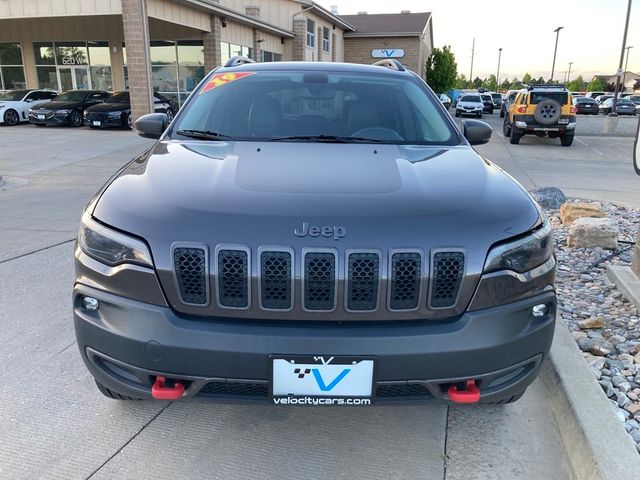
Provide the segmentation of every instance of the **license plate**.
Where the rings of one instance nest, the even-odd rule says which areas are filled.
[[[569,119],[559,119],[558,123],[561,124],[567,124],[569,123]]]
[[[93,126],[101,126],[101,122],[99,121],[94,121],[92,122]]]
[[[37,118],[41,120],[44,120],[45,119],[45,115],[37,115]]]
[[[370,405],[373,393],[374,363],[374,358],[369,357],[295,356],[281,356],[275,355],[271,357],[272,364],[271,397],[274,404],[281,405]]]

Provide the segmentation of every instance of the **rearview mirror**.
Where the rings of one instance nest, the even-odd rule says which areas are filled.
[[[485,122],[477,120],[462,120],[463,135],[471,145],[479,145],[488,143],[492,134],[492,128]]]
[[[162,113],[152,113],[141,116],[135,123],[135,127],[139,135],[146,138],[159,139],[166,128],[168,123],[166,114]]]

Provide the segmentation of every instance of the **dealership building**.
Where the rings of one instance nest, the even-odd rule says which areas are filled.
[[[404,12],[396,14],[339,16],[335,9],[329,11],[315,2],[285,0],[0,0],[0,90],[19,88],[47,88],[57,90],[93,88],[114,91],[130,89],[134,117],[152,111],[152,92],[157,91],[181,104],[207,72],[224,63],[232,56],[243,55],[260,62],[285,60],[370,63],[381,58],[397,58],[419,74],[424,75],[424,63],[432,48],[431,14]]]

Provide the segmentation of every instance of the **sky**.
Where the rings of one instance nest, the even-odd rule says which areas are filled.
[[[554,79],[564,80],[571,61],[571,80],[581,74],[588,81],[595,74],[615,74],[619,64],[628,0],[537,0],[533,3],[514,0],[487,0],[483,1],[461,0],[396,0],[391,3],[378,0],[316,0],[327,9],[336,4],[339,14],[355,14],[362,10],[371,13],[399,13],[401,9],[416,12],[431,11],[433,16],[434,47],[450,45],[455,55],[459,72],[468,78],[470,73],[472,41],[475,36],[475,48],[473,76],[486,77],[497,72],[498,49],[502,48],[500,79],[521,77],[527,72],[536,78],[542,76],[547,80],[551,72],[556,35],[553,31],[560,26],[565,27],[560,31]],[[640,0],[635,0],[632,6],[626,46],[635,46],[629,50],[628,70],[640,74]]]

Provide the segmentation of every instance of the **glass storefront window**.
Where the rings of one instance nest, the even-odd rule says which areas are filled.
[[[101,66],[91,66],[90,71],[91,81],[93,89],[113,91],[113,83],[112,78],[111,67],[109,66],[99,65]]]
[[[203,65],[204,61],[204,48],[201,41],[179,41],[177,48],[177,57],[180,65]]]
[[[90,65],[94,65],[95,66],[99,65],[110,66],[111,64],[110,54],[108,42],[88,42],[89,61]]]
[[[166,92],[178,92],[177,73],[177,69],[175,65],[168,66],[152,66],[152,81],[154,89],[161,93]]]
[[[226,42],[221,42],[221,61],[222,65],[226,64],[226,63],[230,58],[230,44]]]
[[[34,42],[33,47],[34,48],[35,62],[36,65],[55,65],[55,61],[54,46],[52,42]]]
[[[67,42],[63,43],[55,43],[56,61],[56,65],[85,65],[89,64],[88,51],[87,46],[85,42]]]
[[[18,43],[0,43],[0,90],[8,90],[13,89],[26,88],[25,76],[22,61],[21,45]]]
[[[56,70],[56,66],[38,66],[36,68],[39,88],[46,88],[56,90],[58,90],[58,82]]]
[[[22,65],[22,58],[21,47],[19,43],[0,43],[0,65],[11,65],[15,66]]]
[[[177,64],[175,42],[165,41],[150,41],[150,57],[152,66],[153,65]]]
[[[0,76],[2,79],[2,85],[0,85],[0,88],[5,90],[26,88],[26,83],[24,74],[24,70],[22,66],[2,66]]]
[[[186,92],[188,93],[192,91],[204,77],[204,67],[196,66],[186,66],[180,65],[179,70],[179,82],[180,92]]]

